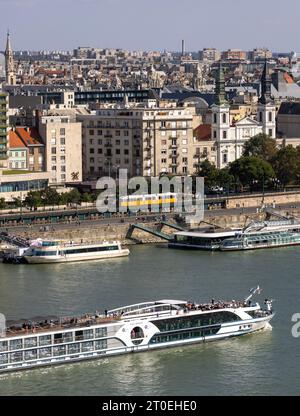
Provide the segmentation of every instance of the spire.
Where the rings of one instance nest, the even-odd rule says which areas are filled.
[[[8,28],[7,32],[7,36],[6,47],[6,55],[8,52],[12,52],[11,44],[10,43],[10,33]]]
[[[267,104],[272,101],[271,100],[271,79],[268,70],[268,66],[266,58],[265,61],[264,66],[261,78],[261,95],[259,99],[259,103],[263,104]]]
[[[227,104],[227,102],[225,92],[225,79],[223,69],[221,63],[217,71],[215,80],[216,84],[215,92],[216,96],[215,100],[215,104],[219,105],[226,104]]]
[[[5,59],[6,79],[6,83],[9,85],[14,85],[16,80],[15,79],[14,61],[13,56],[13,52],[11,46],[9,29],[7,32],[7,37],[5,55]]]

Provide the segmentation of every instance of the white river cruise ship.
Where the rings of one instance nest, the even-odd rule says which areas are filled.
[[[61,243],[57,241],[36,240],[23,254],[21,257],[28,263],[32,263],[36,264],[41,263],[53,263],[68,262],[92,260],[104,259],[109,258],[127,256],[129,255],[129,249],[123,249],[119,241],[88,244],[83,243],[77,244],[72,242],[68,243]]]
[[[208,303],[197,304],[178,300],[164,300],[141,303],[107,311],[103,314],[96,313],[84,315],[80,317],[57,318],[52,316],[48,317],[18,322],[8,322],[2,332],[0,339],[0,373],[33,368],[36,367],[69,363],[126,353],[149,351],[154,349],[212,341],[247,334],[270,327],[269,322],[274,315],[272,308],[272,301],[265,300],[266,307],[261,308],[259,304],[251,301],[251,296],[259,291],[259,288],[251,289],[251,294],[243,301],[212,301]]]

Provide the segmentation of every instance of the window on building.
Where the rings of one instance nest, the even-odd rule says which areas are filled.
[[[227,163],[228,160],[227,153],[224,153],[223,156],[223,163]]]
[[[66,175],[65,174],[61,174],[61,180],[64,180],[62,181],[66,180]]]
[[[187,167],[185,166],[182,167],[182,172],[185,173],[187,173]]]
[[[225,123],[226,123],[226,118],[227,118],[225,113],[223,113],[222,118],[222,122]]]
[[[92,129],[89,130],[89,135],[94,135],[94,130]]]
[[[120,154],[120,149],[116,149],[116,154],[120,155],[118,154]]]
[[[127,164],[129,164],[129,159],[127,157],[125,160],[124,158],[124,163]]]
[[[51,156],[51,162],[56,162],[56,156]]]
[[[217,137],[217,133],[215,129],[213,132],[213,138],[216,139]]]
[[[222,136],[224,140],[225,139],[227,138],[227,131],[226,130],[224,131],[223,132]]]
[[[90,150],[90,154],[94,154],[94,149],[92,147]]]
[[[56,145],[56,138],[51,138],[51,143],[52,145]]]
[[[273,134],[272,129],[269,129],[269,132],[268,134],[271,138],[272,136],[272,132]]]
[[[124,155],[129,155],[129,150],[128,149],[124,149]]]
[[[269,122],[272,122],[272,112],[269,112],[268,115]]]
[[[187,144],[187,140],[185,139],[182,140],[182,145],[186,145]]]
[[[120,130],[116,130],[115,134],[116,136],[120,136]]]
[[[103,135],[103,131],[102,130],[98,130],[98,133],[97,131],[98,136],[102,136]]]
[[[129,131],[127,130],[124,131],[124,136],[129,136]]]
[[[259,122],[262,122],[263,120],[263,114],[260,110],[259,115]]]
[[[98,139],[98,145],[102,145],[102,139]]]
[[[98,148],[98,154],[102,154],[103,153],[103,149],[102,148]]]
[[[60,143],[61,145],[65,145],[65,138],[60,138]]]
[[[187,163],[188,162],[188,158],[187,157],[183,157],[182,159],[182,163]]]
[[[166,140],[162,140],[161,144],[164,145],[168,144],[167,143],[167,141]]]
[[[56,171],[56,165],[53,165],[51,169],[53,170],[51,171]]]
[[[120,145],[120,140],[116,140],[115,144],[116,142],[116,145]]]
[[[65,135],[65,128],[60,128],[60,135]]]
[[[94,158],[92,156],[90,159],[90,163],[94,163]]]
[[[51,150],[51,154],[56,154],[56,147],[52,147]]]
[[[67,166],[63,165],[61,167],[61,172],[66,172],[66,167]]]
[[[124,140],[124,145],[129,145],[129,140]]]
[[[161,136],[166,136],[166,131],[161,131]]]
[[[167,152],[167,150],[166,149],[162,149],[161,152],[161,154],[166,154]]]
[[[215,125],[217,122],[217,115],[215,112],[213,115],[213,121]]]
[[[167,159],[166,158],[162,158],[161,161],[161,163],[166,163],[167,161]]]

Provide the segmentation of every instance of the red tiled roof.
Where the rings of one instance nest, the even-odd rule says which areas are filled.
[[[195,136],[197,141],[202,141],[211,140],[211,124],[203,124],[201,125],[200,125],[194,129],[194,136]]]
[[[15,131],[11,130],[9,132],[9,147],[12,148],[24,148],[26,147],[22,140],[20,138],[16,133]]]
[[[26,129],[23,127],[17,127],[16,130],[16,132],[26,145],[26,146],[35,145],[43,145],[42,141],[37,130],[37,129],[29,127],[26,128]]]

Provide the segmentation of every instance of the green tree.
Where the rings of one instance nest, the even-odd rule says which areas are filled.
[[[39,206],[42,204],[41,193],[40,191],[29,191],[24,201],[25,205],[26,205],[31,208],[34,208]]]
[[[271,161],[275,156],[277,152],[276,144],[276,140],[267,135],[263,133],[254,136],[250,139],[244,144],[243,155],[248,157],[253,156],[259,157],[267,161]]]
[[[13,202],[15,206],[15,207],[19,208],[22,207],[22,201],[21,197],[13,197]]]
[[[288,145],[278,151],[272,161],[272,165],[274,169],[277,178],[284,187],[288,184],[299,181],[300,169],[300,147],[296,148],[295,149],[292,145]]]
[[[67,194],[69,204],[70,203],[74,203],[79,204],[81,200],[81,195],[79,191],[75,188]]]
[[[229,190],[232,189],[235,183],[235,179],[233,175],[230,172],[229,168],[227,167],[224,168],[219,170],[217,170],[216,179],[217,185],[224,188],[225,189]]]
[[[275,176],[274,171],[270,163],[263,160],[259,157],[252,156],[248,157],[243,156],[230,164],[229,169],[229,173],[235,178],[236,182],[238,181],[244,186],[250,186],[251,189],[261,189],[263,184],[267,185]]]
[[[0,208],[1,210],[6,208],[7,205],[5,199],[4,198],[0,198]]]
[[[205,185],[205,187],[209,187],[219,184],[217,183],[218,177],[218,169],[211,163],[206,159],[204,161],[199,164],[199,166],[198,175],[204,177]]]
[[[81,196],[81,201],[84,202],[92,202],[93,200],[92,194],[87,192],[84,192]]]
[[[46,188],[46,189],[42,191],[41,198],[44,205],[58,205],[60,201],[60,196],[58,192],[55,189],[51,188]]]

